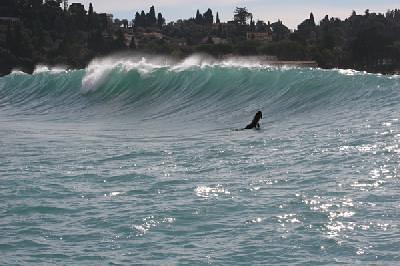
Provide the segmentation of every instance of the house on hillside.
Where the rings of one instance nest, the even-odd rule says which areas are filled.
[[[182,47],[187,46],[187,40],[184,38],[174,38],[166,37],[165,39],[167,43],[178,46]]]
[[[0,24],[3,25],[16,25],[20,23],[20,18],[16,17],[0,17]]]
[[[266,32],[247,32],[247,40],[253,40],[267,42],[271,42],[272,40],[272,33],[268,31]]]
[[[201,39],[200,43],[203,44],[226,44],[229,42],[226,39],[218,37],[210,37],[208,36]]]
[[[131,35],[129,34],[125,34],[125,38],[129,38],[132,40],[133,37],[136,45],[137,46],[154,42],[155,41],[165,40],[165,41],[169,42],[162,33],[158,32],[142,32],[138,31],[140,32],[135,32],[135,33]]]
[[[149,32],[147,33],[143,33],[143,37],[146,39],[153,39],[160,40],[164,38],[163,34],[158,32]]]

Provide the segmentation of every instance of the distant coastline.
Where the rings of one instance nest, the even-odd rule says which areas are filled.
[[[86,7],[78,3],[68,4],[68,1],[42,0],[23,1],[3,0],[0,4],[0,76],[6,75],[17,69],[31,74],[37,65],[46,65],[50,66],[63,65],[72,69],[83,69],[95,58],[122,52],[156,55],[167,55],[171,57],[181,59],[197,53],[203,53],[220,59],[230,55],[245,57],[257,56],[266,58],[268,64],[278,66],[286,65],[311,67],[349,69],[374,73],[395,74],[400,73],[400,10],[390,10],[385,14],[370,13],[367,9],[362,16],[353,11],[352,15],[344,20],[327,16],[321,22],[316,22],[312,13],[293,32],[280,21],[273,22],[258,20],[244,7],[237,7],[231,21],[223,22],[219,20],[219,13],[208,9],[203,13],[199,11],[191,18],[167,23],[161,12],[157,14],[154,5],[147,11],[138,12],[130,19],[114,19],[112,14],[96,13],[92,4]]]

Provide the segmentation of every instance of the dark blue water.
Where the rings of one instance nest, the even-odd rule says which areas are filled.
[[[0,79],[0,265],[16,265],[69,264],[76,265],[186,264],[245,265],[398,265],[400,261],[400,204],[399,159],[400,123],[399,119],[400,79],[395,76],[382,76],[350,71],[268,67],[245,61],[208,62],[194,56],[181,63],[171,63],[158,59],[105,60],[93,62],[86,70],[71,71],[38,69],[34,75],[15,73]],[[233,131],[248,124],[259,109],[264,113],[261,130]]]

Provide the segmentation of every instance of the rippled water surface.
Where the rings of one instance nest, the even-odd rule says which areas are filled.
[[[398,79],[362,74],[351,76],[332,71],[308,70],[234,69],[233,80],[226,90],[203,92],[204,88],[217,87],[226,82],[218,76],[225,69],[196,69],[188,72],[182,81],[182,72],[147,74],[125,84],[127,91],[139,84],[153,92],[148,96],[145,90],[132,95],[117,90],[122,84],[105,84],[98,93],[69,93],[41,90],[72,79],[69,91],[89,76],[82,71],[69,73],[37,73],[32,77],[16,74],[0,79],[0,264],[123,264],[308,265],[334,264],[383,265],[398,265],[400,261],[400,187],[398,174],[400,147],[399,94]],[[257,109],[265,111],[261,130],[233,131],[249,122]],[[127,70],[118,75],[137,75],[136,70]],[[33,86],[28,79],[35,78],[39,85]],[[254,89],[263,86],[277,90]],[[304,92],[304,86],[317,89]],[[236,88],[247,87],[252,87],[244,92]]]

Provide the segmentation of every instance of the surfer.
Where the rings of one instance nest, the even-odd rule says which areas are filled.
[[[244,129],[251,129],[255,128],[258,129],[260,128],[260,124],[259,123],[260,119],[262,119],[262,112],[260,111],[258,111],[250,124],[245,127]]]

